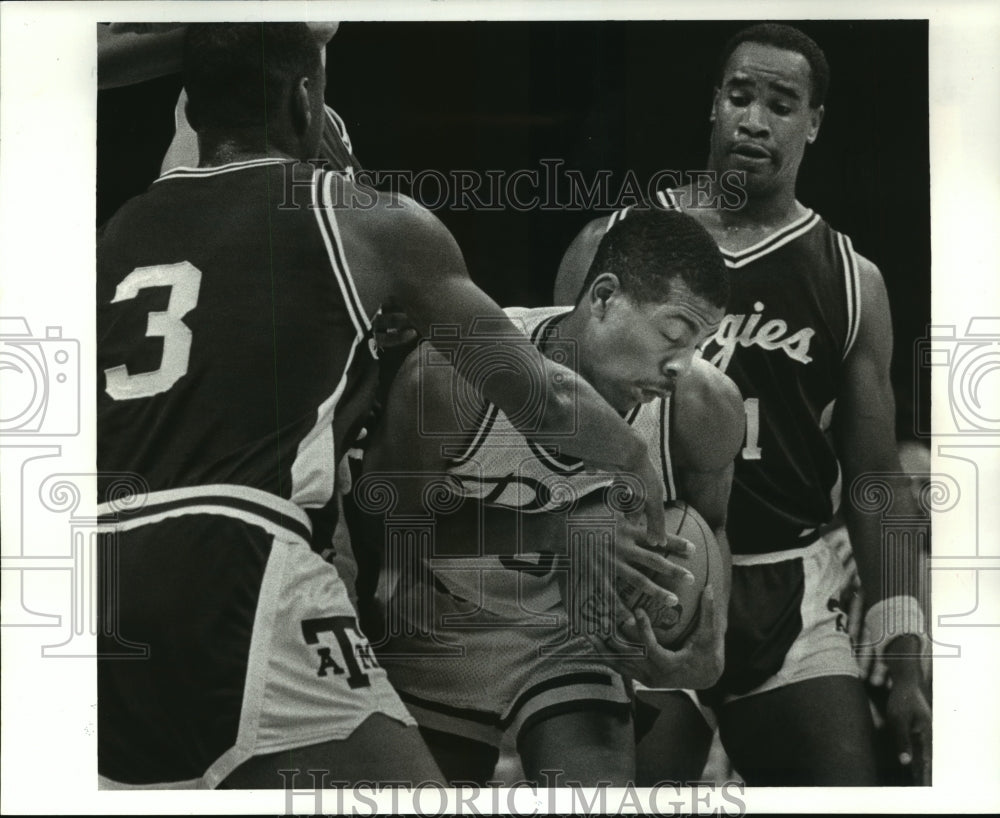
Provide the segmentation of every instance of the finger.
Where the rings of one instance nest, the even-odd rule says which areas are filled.
[[[889,718],[889,728],[898,761],[903,767],[910,767],[913,761],[914,752],[909,727],[909,718],[897,716]]]
[[[624,636],[626,641],[618,640],[609,640],[608,647],[617,652],[637,658],[643,657],[656,645],[656,641],[649,618],[645,611],[640,608],[634,611],[631,621],[621,625],[619,629],[621,636]]]
[[[637,543],[650,550],[654,550],[667,556],[675,556],[691,557],[695,552],[695,545],[689,540],[675,534],[665,533],[659,543],[653,542],[645,527],[627,520],[619,523],[618,527],[620,531]]]
[[[616,554],[619,564],[628,564],[638,568],[653,577],[657,584],[673,588],[682,584],[693,584],[695,580],[693,573],[685,566],[669,559],[662,553],[651,549],[636,545],[627,539],[616,539]]]
[[[695,545],[689,540],[674,534],[666,533],[665,539],[659,549],[668,554],[687,557],[693,556],[695,552]],[[645,542],[645,536],[637,537],[640,542]]]
[[[618,565],[615,578],[617,594],[629,610],[633,611],[638,607],[643,608],[649,615],[652,622],[659,626],[668,626],[676,622],[678,598],[674,593],[627,565]]]

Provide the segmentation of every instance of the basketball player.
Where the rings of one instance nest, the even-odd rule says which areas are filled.
[[[748,436],[736,466],[727,527],[733,554],[733,582],[723,679],[706,698],[717,706],[722,740],[737,770],[753,785],[869,785],[877,783],[871,716],[839,599],[848,582],[834,551],[817,533],[834,516],[841,494],[867,473],[899,474],[889,369],[893,336],[885,287],[876,265],[854,252],[850,241],[795,198],[796,177],[805,149],[819,135],[829,72],[824,54],[811,39],[790,26],[765,24],[740,31],[724,49],[714,102],[708,170],[744,172],[747,198],[743,207],[697,206],[693,189],[660,192],[658,205],[690,212],[716,238],[730,270],[733,293],[725,320],[703,356],[733,378],[744,396]],[[914,764],[916,781],[929,784],[931,719],[919,669],[922,623],[919,555],[907,552],[883,556],[879,520],[847,501],[843,508],[868,606],[864,626],[888,663],[893,683],[888,710],[901,764]],[[690,701],[678,693],[659,696],[662,714],[651,738],[650,779],[700,769],[692,749],[708,747],[708,730],[700,725]],[[574,299],[608,219],[588,224],[564,255],[556,286],[557,304]],[[894,492],[898,511],[915,510],[904,478]],[[908,565],[902,576],[882,570],[895,559]]]
[[[693,687],[712,684],[718,675],[728,586],[720,579],[704,597],[707,612],[697,633],[676,653],[660,647],[651,628],[654,610],[636,611],[637,625],[623,631],[646,649],[645,659],[628,657],[629,648],[612,639],[600,656],[568,620],[553,566],[553,554],[566,552],[570,529],[590,536],[618,525],[616,546],[628,548],[631,527],[610,509],[607,475],[585,471],[579,461],[533,445],[515,432],[505,414],[489,403],[465,407],[469,416],[483,419],[477,427],[463,429],[456,418],[454,370],[431,364],[417,351],[409,357],[391,388],[384,421],[375,433],[355,499],[362,506],[368,487],[390,480],[399,499],[392,509],[393,518],[425,517],[448,503],[428,501],[429,492],[446,489],[458,504],[435,515],[433,542],[421,556],[393,559],[403,564],[384,617],[395,625],[375,647],[381,663],[420,725],[448,781],[486,782],[495,767],[504,733],[514,735],[526,778],[543,786],[557,784],[545,775],[560,772],[565,782],[626,784],[635,778],[630,696],[616,668],[650,685],[686,678]],[[743,439],[741,396],[727,376],[700,359],[690,364],[697,345],[717,331],[727,296],[726,268],[710,235],[691,216],[648,209],[621,219],[602,239],[581,296],[573,308],[507,309],[544,354],[573,360],[579,372],[641,433],[660,468],[666,498],[688,499],[716,531],[728,576],[725,517],[734,458]],[[451,422],[445,437],[422,430],[419,414]],[[378,517],[372,528],[379,551],[394,520]],[[471,564],[441,565],[444,557],[499,553]],[[462,655],[449,655],[447,645],[461,646]],[[714,616],[713,594],[722,614]]]
[[[99,23],[97,29],[98,51],[98,89],[106,89],[129,85],[180,72],[182,64],[185,23]],[[352,176],[360,167],[344,122],[332,107],[327,105],[322,139],[315,158],[327,163],[329,169],[340,170]],[[198,163],[198,147],[196,134],[186,117],[187,94],[183,88],[175,106],[175,133],[161,164],[161,174],[180,166],[195,167]],[[324,66],[327,45],[339,28],[339,22],[309,22],[308,25]]]
[[[377,366],[369,327],[382,302],[395,298],[424,333],[434,321],[450,326],[474,359],[481,348],[508,350],[528,367],[496,372],[481,381],[482,392],[503,407],[532,405],[525,396],[544,395],[525,432],[612,472],[632,472],[645,488],[650,543],[663,543],[662,488],[640,437],[581,378],[537,354],[500,309],[469,280],[454,239],[432,215],[409,200],[390,199],[299,161],[314,154],[323,126],[324,71],[305,24],[190,25],[186,35],[184,76],[201,158],[198,169],[175,169],[123,207],[102,229],[97,244],[99,513],[103,524],[99,690],[99,770],[104,787],[281,787],[289,784],[279,770],[327,770],[330,781],[433,779],[439,775],[409,716],[374,659],[336,570],[315,552],[327,547],[336,520],[337,464],[369,413]],[[480,317],[492,317],[492,338],[473,337],[469,327]]]

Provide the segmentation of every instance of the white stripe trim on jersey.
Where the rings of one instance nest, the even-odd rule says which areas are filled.
[[[313,194],[313,204],[318,226],[327,249],[329,260],[351,318],[360,336],[364,337],[372,327],[356,289],[352,278],[333,206],[332,186],[334,174],[317,171],[314,177]]]
[[[345,147],[349,152],[353,153],[351,141],[344,122],[341,116],[330,106],[326,104],[325,109],[327,118],[331,121]]]
[[[755,554],[732,554],[732,564],[742,566],[751,565],[774,564],[791,560],[808,558],[815,553],[830,548],[829,543],[821,537],[807,546],[775,552],[770,552]]]
[[[182,781],[147,784],[128,784],[120,782],[102,775],[98,774],[98,790],[181,790],[204,789],[208,787],[203,778],[198,778]]]
[[[609,232],[616,222],[624,219],[629,207],[622,208],[624,209],[613,212],[609,218],[604,232]]]
[[[744,250],[733,252],[720,248],[727,267],[731,269],[738,269],[763,257],[793,241],[806,233],[818,224],[820,220],[820,216],[810,209],[800,218],[756,244]]]
[[[557,459],[542,446],[529,439],[526,439],[529,449],[538,461],[545,466],[551,471],[558,474],[568,475],[580,473],[584,470],[585,466],[584,462],[578,460],[568,465]]]
[[[670,441],[672,395],[667,395],[661,399],[660,425],[661,429],[661,447],[663,479],[667,490],[667,499],[673,499],[677,497],[677,493],[675,479],[673,474]]]
[[[292,487],[291,500],[297,506],[323,508],[333,497],[336,486],[336,464],[340,461],[335,446],[333,425],[337,407],[346,387],[354,357],[363,338],[356,337],[350,348],[341,379],[333,393],[318,407],[316,423],[300,443],[291,468]]]
[[[179,166],[168,171],[156,179],[153,183],[173,178],[201,178],[219,175],[252,167],[286,163],[294,161],[287,158],[271,157],[241,161],[213,167],[195,167]]]
[[[454,468],[463,465],[473,457],[480,447],[492,428],[499,414],[499,407],[494,404],[487,404],[481,421],[472,441],[465,451],[453,461],[452,466]]]
[[[657,192],[656,196],[663,207],[667,209],[680,211],[681,209],[675,198],[673,191],[670,189],[664,189]]]
[[[860,295],[859,264],[850,239],[844,233],[837,233],[837,244],[844,270],[846,294],[847,318],[847,332],[842,359],[846,359],[856,340],[860,324],[860,312],[861,308]]]
[[[135,494],[127,501],[123,498],[114,503],[105,502],[97,506],[98,517],[111,516],[121,513],[135,516],[120,521],[101,523],[98,528],[117,530],[129,530],[167,518],[189,514],[209,513],[236,518],[261,526],[271,533],[285,537],[295,533],[265,516],[255,514],[251,511],[208,501],[208,497],[227,497],[256,504],[274,511],[299,523],[311,532],[313,527],[306,512],[290,501],[268,492],[246,486],[230,484],[212,484]],[[160,512],[152,511],[148,514],[139,513],[146,505],[151,507],[179,501],[190,501]]]
[[[206,496],[225,497],[252,502],[271,509],[291,518],[311,529],[311,522],[306,512],[288,500],[272,493],[248,486],[233,484],[208,484],[132,494],[131,498],[142,499],[137,505],[130,500],[121,499],[115,504],[108,502],[100,504],[97,510],[99,516],[113,515],[118,512],[127,513],[136,513],[147,503],[153,505],[191,499],[196,500],[205,498]]]

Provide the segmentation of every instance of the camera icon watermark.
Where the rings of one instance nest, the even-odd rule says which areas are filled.
[[[914,374],[919,396],[915,403],[915,432],[928,438],[932,433],[931,418],[925,415],[920,397],[929,393],[931,375],[947,378],[947,402],[953,425],[951,429],[933,428],[933,435],[1000,435],[1000,317],[972,317],[964,335],[959,337],[955,325],[929,327],[927,335],[916,342]]]
[[[0,436],[76,436],[80,430],[80,353],[78,340],[62,338],[62,328],[54,326],[46,327],[44,336],[35,337],[23,317],[0,317],[0,392],[3,396],[0,406]]]
[[[458,325],[439,325],[432,328],[429,342],[419,346],[418,377],[419,434],[433,436],[477,433],[488,423],[492,441],[502,438],[505,446],[542,426],[547,396],[547,378],[551,377],[556,388],[573,389],[564,371],[547,373],[534,350],[535,345],[544,349],[544,355],[550,361],[575,372],[577,364],[576,342],[560,337],[558,326],[538,329],[535,337],[519,339],[499,330],[491,319],[479,319],[473,325],[471,333],[463,336]],[[481,392],[486,383],[495,376],[517,377],[531,385],[515,410],[506,414],[506,420],[497,424],[495,414],[488,412]],[[574,428],[549,431],[553,434],[573,435]],[[450,406],[451,413],[440,411],[441,406]],[[569,392],[575,403],[576,394]]]
[[[46,658],[146,658],[149,646],[131,641],[121,634],[117,607],[122,579],[119,568],[117,531],[107,521],[91,514],[83,498],[94,496],[98,477],[95,473],[61,472],[50,473],[24,468],[46,457],[30,455],[39,447],[24,447],[21,453],[23,477],[34,470],[31,479],[21,481],[21,532],[7,541],[0,560],[5,582],[20,607],[5,611],[4,627],[46,627],[59,630],[52,641],[41,646],[41,655]],[[109,483],[108,493],[112,507],[121,511],[135,502],[132,498],[143,496],[146,484],[141,476],[130,473],[102,474]]]

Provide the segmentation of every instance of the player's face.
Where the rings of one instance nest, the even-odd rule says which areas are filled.
[[[592,300],[593,317],[591,343],[581,353],[580,369],[583,375],[614,408],[624,413],[671,391],[675,378],[688,368],[698,347],[715,334],[724,315],[724,310],[693,294],[679,278],[671,281],[671,296],[668,302],[639,303],[617,289],[602,302]]]
[[[724,70],[721,87],[716,92],[712,108],[711,164],[715,171],[736,170],[745,172],[748,193],[752,195],[784,188],[794,191],[796,177],[806,146],[817,137],[824,109],[809,106],[811,70],[807,59],[799,53],[757,43],[741,43],[730,57]]]

